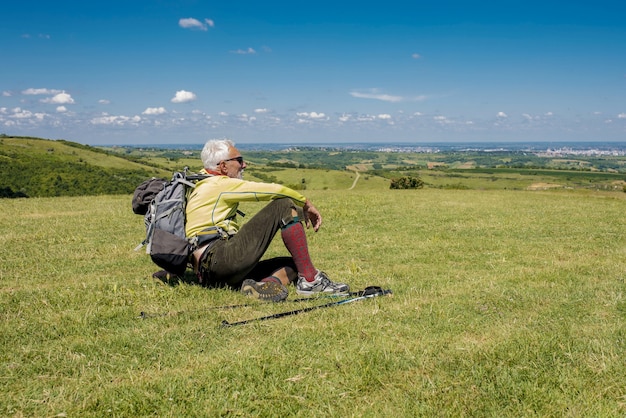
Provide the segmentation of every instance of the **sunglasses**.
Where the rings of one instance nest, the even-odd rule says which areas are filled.
[[[241,165],[243,165],[244,161],[244,160],[242,156],[240,156],[232,158],[228,159],[222,161],[225,162],[232,161],[236,161]]]

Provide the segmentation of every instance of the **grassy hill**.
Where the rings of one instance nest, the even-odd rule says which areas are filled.
[[[70,196],[132,193],[137,185],[147,178],[152,177],[170,178],[172,172],[188,166],[192,172],[202,168],[198,152],[185,151],[173,152],[166,150],[154,150],[142,151],[117,147],[107,148],[91,147],[67,141],[32,138],[2,137],[0,141],[0,188],[6,194],[0,197],[11,197],[16,194],[28,197]],[[251,159],[245,175],[246,179],[257,181],[271,181],[289,185],[299,189],[347,189],[352,186],[357,174],[363,182],[372,179],[371,183],[388,184],[386,179],[369,175],[359,175],[351,170],[308,169],[273,167],[265,166],[265,160]]]
[[[514,190],[581,189],[626,192],[626,157],[616,156],[603,158],[579,156],[575,159],[550,158],[516,153],[455,152],[436,154],[312,149],[272,151],[243,150],[248,165],[244,178],[251,180],[276,182],[304,190],[344,190],[352,188],[368,188],[389,187],[391,179],[408,176],[422,179],[426,188],[486,190],[501,189]],[[43,139],[1,137],[0,142],[0,197],[28,196],[33,197],[91,195],[129,193],[144,179],[155,176],[169,178],[172,172],[188,166],[192,172],[201,170],[200,151],[129,147],[92,147],[61,140],[56,141]]]
[[[145,179],[154,176],[171,176],[169,171],[140,162],[136,162],[104,151],[100,149],[66,141],[58,141],[33,138],[1,137],[0,142],[0,188],[7,193],[12,192],[31,197],[87,195],[131,193],[138,184]]]

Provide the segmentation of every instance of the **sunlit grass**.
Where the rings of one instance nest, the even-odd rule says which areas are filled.
[[[217,306],[250,302],[237,292],[182,283],[170,286],[149,278],[155,268],[144,253],[132,251],[143,238],[143,220],[131,212],[129,196],[0,200],[0,284],[1,344],[0,415],[10,416],[422,416],[623,416],[626,412],[626,298],[625,193],[600,193],[444,190],[393,191],[381,186],[341,191],[309,190],[307,194],[324,214],[324,226],[318,233],[308,232],[311,256],[332,278],[349,282],[355,289],[374,284],[393,289],[395,295],[234,328],[220,328],[221,320],[238,321],[305,306],[301,303],[259,304],[233,309],[212,309]],[[268,255],[285,255],[279,237]],[[164,316],[139,319],[140,311]],[[259,207],[251,205],[243,210],[251,216]]]

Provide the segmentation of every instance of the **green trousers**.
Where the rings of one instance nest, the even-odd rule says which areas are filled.
[[[296,271],[295,265],[291,257],[278,257],[265,260],[261,260],[277,232],[283,227],[294,221],[292,210],[296,210],[300,218],[302,218],[302,209],[296,205],[290,198],[280,198],[272,201],[242,226],[237,234],[225,239],[219,239],[204,252],[200,259],[199,274],[204,285],[213,286],[225,286],[238,287],[244,279],[253,279],[258,281],[270,275],[281,268],[288,267]]]

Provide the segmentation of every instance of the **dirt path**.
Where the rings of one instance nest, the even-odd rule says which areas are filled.
[[[353,170],[356,175],[356,177],[353,182],[353,183],[349,189],[347,190],[353,190],[356,185],[360,177],[360,173],[356,170]]]

